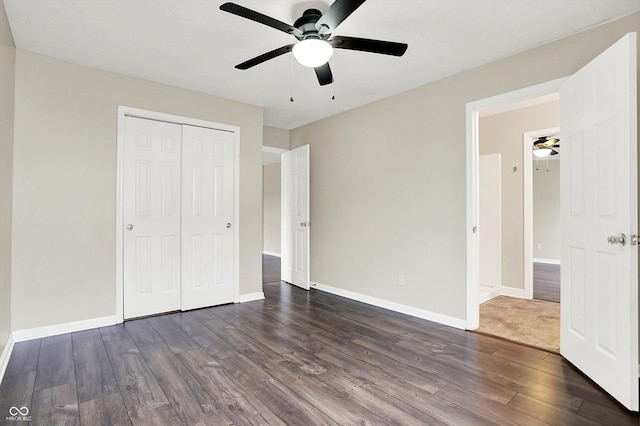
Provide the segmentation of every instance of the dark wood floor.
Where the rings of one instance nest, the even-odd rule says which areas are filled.
[[[533,262],[533,295],[534,299],[544,300],[554,302],[560,302],[560,282],[561,266],[558,265],[539,263]]]
[[[28,407],[34,424],[81,424],[90,425],[141,424],[166,425],[284,424],[291,425],[339,424],[414,425],[421,424],[476,425],[480,424],[565,425],[619,424],[638,425],[639,417],[626,411],[557,355],[477,334],[454,329],[314,290],[308,292],[287,284],[276,282],[264,285],[266,300],[146,318],[115,326],[17,343],[0,390],[0,423],[12,406]]]
[[[263,284],[279,282],[281,278],[281,258],[279,257],[268,255],[262,254],[262,262],[263,266],[262,277]]]

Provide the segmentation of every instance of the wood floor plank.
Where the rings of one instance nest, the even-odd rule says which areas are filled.
[[[169,404],[168,400],[164,394],[136,346],[130,338],[114,340],[105,343],[106,350],[116,377],[121,394],[129,415],[132,419],[147,411]]]
[[[281,262],[281,258],[276,256],[262,254],[263,261],[262,282],[266,284],[266,283],[279,282],[281,278],[280,273]]]
[[[4,377],[36,371],[38,363],[41,339],[34,339],[32,340],[15,343],[12,353],[6,368]]]
[[[193,337],[203,333],[207,333],[208,329],[198,318],[192,311],[187,312],[181,312],[168,315],[169,318],[173,321],[186,333],[193,338]]]
[[[36,374],[35,391],[50,388],[75,381],[75,372],[73,358],[71,334],[66,334],[57,336],[45,338],[41,340],[41,347]]]
[[[55,425],[59,426],[74,425],[79,425],[79,410],[76,392],[75,384],[73,382],[43,389],[35,392],[33,398],[33,408],[30,412],[33,424],[44,425]]]
[[[536,418],[550,425],[560,425],[571,424],[585,426],[599,424],[587,418],[566,410],[562,410],[558,408],[522,394],[517,394],[508,405],[509,407]]]
[[[202,349],[190,350],[177,355],[184,365],[221,407],[234,424],[241,425],[263,424],[268,425],[284,425],[285,423],[279,418],[260,401],[245,389],[216,361]]]
[[[120,392],[100,333],[97,329],[86,333],[72,334],[73,352],[73,357],[75,365],[76,383],[78,400],[80,403],[118,392]]]
[[[265,365],[263,369],[286,386],[293,390],[301,397],[308,401],[312,401],[315,407],[340,424],[382,424],[387,420],[380,417],[373,412],[368,410],[353,400],[345,401],[344,394],[326,383],[333,383],[333,376],[324,369],[313,373],[306,371],[298,365],[286,361],[275,364]],[[331,377],[322,377],[326,374]]]
[[[197,343],[173,321],[166,315],[148,318],[147,320],[154,329],[156,330],[163,340],[171,349],[175,354],[183,351],[195,349],[199,347]]]
[[[306,425],[317,425],[336,424],[333,420],[315,407],[311,402],[300,397],[297,392],[293,392],[242,354],[219,361],[221,365],[249,392],[266,406],[287,424]]]
[[[165,405],[147,411],[141,412],[134,416],[131,416],[132,425],[146,426],[150,425],[157,426],[172,426],[181,425],[182,423],[173,409],[170,405]]]
[[[456,363],[453,365],[443,356],[443,352],[438,352],[429,357],[426,353],[414,353],[408,349],[400,350],[386,347],[364,337],[354,340],[353,344],[362,346],[370,351],[374,351],[397,362],[403,363],[425,372],[443,378],[439,380],[452,382],[460,384],[466,388],[495,401],[502,403],[507,403],[517,393],[513,390],[503,387],[497,385],[484,375],[474,373],[474,367],[463,363]]]
[[[511,408],[479,395],[454,384],[450,384],[436,393],[437,396],[479,414],[483,418],[501,425],[541,426],[548,424],[525,413],[521,413]]]
[[[124,327],[128,334],[136,345],[136,346],[141,347],[150,344],[163,342],[162,338],[152,326],[147,319],[136,319],[138,320],[127,321],[124,323]]]
[[[232,422],[211,396],[192,375],[165,343],[158,343],[144,346],[140,350],[152,372],[181,422],[190,425],[205,421],[221,424],[231,424]]]
[[[79,409],[80,423],[84,425],[101,425],[124,426],[131,425],[132,423],[128,415],[124,402],[120,393],[114,393],[92,400],[83,402],[79,404]]]
[[[640,422],[637,415],[628,411],[615,410],[603,405],[589,401],[585,401],[577,412],[580,416],[597,422],[601,424],[621,425],[636,426],[640,424]]]
[[[36,371],[32,371],[19,374],[15,374],[4,377],[0,386],[0,424],[6,416],[10,415],[10,411],[11,407],[19,407],[17,408],[27,407],[31,412],[33,408],[32,404],[36,375]]]
[[[102,336],[104,343],[108,342],[130,338],[125,328],[124,324],[117,324],[115,325],[98,328]]]
[[[411,418],[417,419],[424,424],[461,425],[473,426],[480,424],[491,424],[486,419],[463,407],[456,406],[448,401],[443,400],[408,383],[389,379],[385,379],[379,382],[369,385],[365,385],[364,389],[372,393],[385,402],[385,406],[391,404],[398,407],[409,414]]]
[[[533,298],[543,300],[554,302],[560,302],[560,284],[561,266],[559,265],[539,263],[540,262],[533,262]]]

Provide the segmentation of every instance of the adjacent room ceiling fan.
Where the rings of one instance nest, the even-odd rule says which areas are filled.
[[[560,148],[559,141],[561,139],[554,137],[545,137],[541,137],[534,141],[532,149],[535,156],[541,158],[545,157],[549,155],[556,155],[559,153],[555,148]]]
[[[361,51],[396,56],[402,56],[407,49],[408,44],[370,39],[332,35],[336,28],[360,6],[366,0],[336,0],[323,15],[318,9],[308,9],[291,25],[231,2],[224,3],[220,6],[221,10],[243,17],[292,35],[299,41],[273,50],[236,65],[237,69],[245,70],[286,53],[292,52],[297,61],[304,66],[314,68],[320,85],[326,85],[333,82],[333,75],[328,62],[335,48]]]

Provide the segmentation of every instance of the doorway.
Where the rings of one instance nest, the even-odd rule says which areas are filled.
[[[238,301],[238,261],[239,257],[238,200],[239,129],[234,126],[120,106],[118,112],[116,214],[116,316],[118,323],[128,318],[171,310],[184,310]],[[133,277],[137,292],[142,298],[155,293],[161,295],[170,290],[172,301],[162,305],[151,302],[153,312],[125,310],[125,298],[130,287],[127,283]],[[129,143],[132,135],[138,138],[140,151],[159,152],[134,161],[132,167],[127,167]],[[171,234],[156,230],[151,224],[157,222],[170,222]],[[147,129],[127,128],[127,124],[135,121],[151,127]],[[157,210],[153,215],[159,220],[146,220],[143,216],[145,205],[146,211]],[[144,200],[140,188],[146,188],[151,195]],[[138,231],[149,231],[149,235],[137,236]],[[160,279],[154,279],[154,270],[159,270]],[[139,181],[132,190],[130,183]]]
[[[497,110],[479,111],[479,219],[478,236],[480,244],[480,319],[478,331],[550,351],[559,353],[559,306],[548,302],[532,301],[532,270],[536,273],[531,256],[539,252],[532,248],[533,240],[550,252],[559,251],[559,232],[551,236],[545,231],[559,220],[559,180],[557,162],[532,156],[534,143],[543,137],[558,135],[559,107],[558,95],[530,99],[526,104],[518,103],[511,107],[507,105]],[[537,200],[540,207],[545,199],[539,195],[556,196],[555,203],[539,211],[543,213],[558,208],[550,214],[534,214]],[[549,187],[547,191],[540,193],[540,185]],[[486,272],[492,270],[498,270],[491,275]],[[538,216],[545,220],[537,222]],[[557,184],[546,183],[544,179]]]
[[[638,411],[638,353],[637,150],[637,33],[628,33],[563,82],[551,82],[468,104],[467,109],[468,209],[468,256],[467,327],[476,330],[479,320],[477,304],[478,287],[478,237],[477,233],[478,201],[477,175],[478,141],[478,113],[483,107],[499,105],[498,99],[531,99],[534,92],[561,93],[563,99],[560,118],[565,144],[563,148],[565,159],[561,175],[562,257],[565,265],[562,270],[561,355],[578,368],[629,409]]]

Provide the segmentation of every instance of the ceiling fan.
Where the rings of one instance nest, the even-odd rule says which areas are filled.
[[[262,24],[292,35],[299,41],[273,50],[236,65],[236,69],[245,70],[286,53],[292,52],[297,61],[305,66],[314,68],[320,85],[326,85],[333,82],[333,75],[328,62],[335,48],[361,51],[396,56],[402,56],[408,48],[407,44],[387,41],[332,35],[333,31],[366,0],[336,0],[324,14],[316,9],[308,9],[291,25],[231,2],[224,3],[220,6],[221,10]]]
[[[556,155],[560,153],[555,149],[560,147],[559,142],[560,139],[555,137],[549,137],[544,136],[537,139],[533,144],[533,153],[536,157],[541,158],[545,157],[549,155]]]

